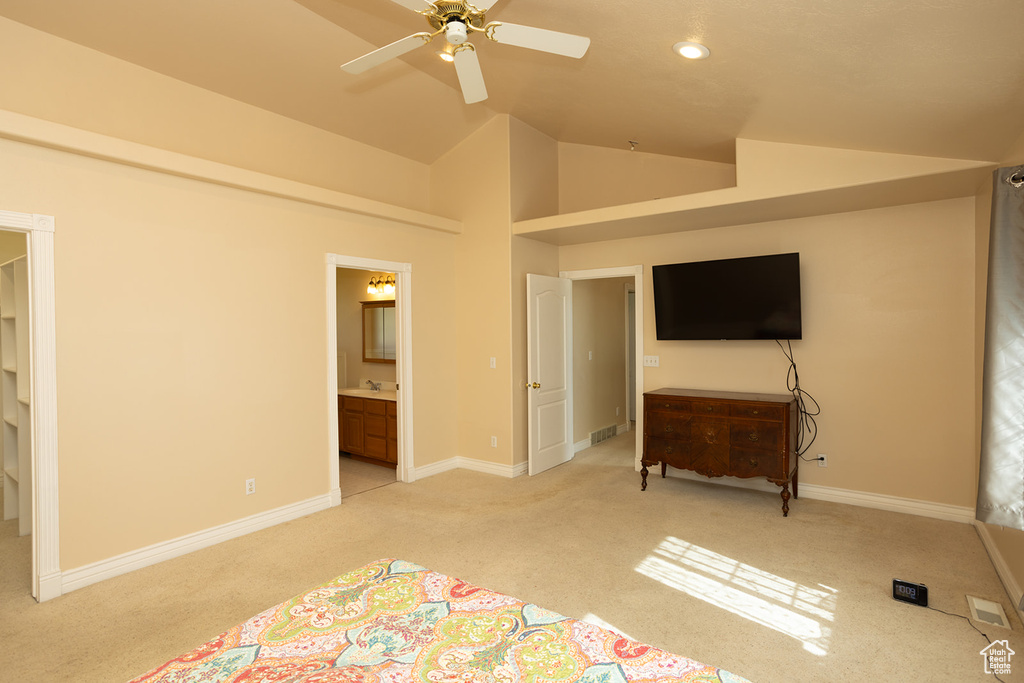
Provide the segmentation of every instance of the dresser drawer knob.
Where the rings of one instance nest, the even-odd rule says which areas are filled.
[[[753,442],[758,442],[759,438],[758,434],[755,432],[748,434],[748,439]]]
[[[672,454],[673,452],[673,447],[670,446],[665,448],[665,453],[668,454]]]
[[[670,425],[666,425],[664,431],[670,433],[674,431],[674,428]]]
[[[755,415],[759,414],[759,411],[757,409],[753,409],[752,412],[753,415]]]
[[[750,458],[749,462],[752,467],[756,467],[758,465],[758,461],[757,458]]]
[[[713,412],[713,406],[708,405],[706,409],[707,409],[707,412]]]

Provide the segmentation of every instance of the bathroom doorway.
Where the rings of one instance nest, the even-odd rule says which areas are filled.
[[[328,255],[329,412],[331,456],[332,502],[398,481],[408,481],[411,462],[411,301],[412,281],[411,264],[387,262],[335,255]]]

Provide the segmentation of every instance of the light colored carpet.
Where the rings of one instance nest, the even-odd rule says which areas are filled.
[[[397,482],[397,474],[395,469],[353,460],[350,456],[340,455],[339,460],[340,486],[342,499]]]
[[[1008,638],[1012,649],[1024,656],[1023,632],[973,526],[811,500],[792,501],[790,518],[781,518],[778,495],[656,476],[643,494],[632,466],[631,433],[578,454],[574,461],[538,476],[509,479],[466,471],[451,471],[411,484],[390,485],[347,498],[341,506],[82,589],[40,606],[26,596],[28,579],[4,580],[0,601],[0,679],[16,681],[124,681],[190,649],[247,618],[325,580],[378,558],[398,557],[571,616],[611,626],[636,639],[730,670],[755,681],[986,681],[980,653],[986,641],[964,620],[891,600],[893,576],[927,583],[934,607],[966,615],[965,593],[1000,602],[1013,621],[1014,631],[983,627],[993,639]],[[5,571],[13,571],[6,558],[24,550],[5,535],[0,542]],[[1018,674],[1002,677],[1007,681],[1024,678],[1024,658]]]

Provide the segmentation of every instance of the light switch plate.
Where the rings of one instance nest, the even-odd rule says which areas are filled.
[[[649,367],[659,367],[660,361],[660,357],[655,355],[644,355],[643,360],[644,366]]]

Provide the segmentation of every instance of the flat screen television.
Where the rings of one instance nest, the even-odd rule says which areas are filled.
[[[797,340],[802,339],[799,253],[783,254],[652,266],[657,340],[741,340],[764,339]]]

